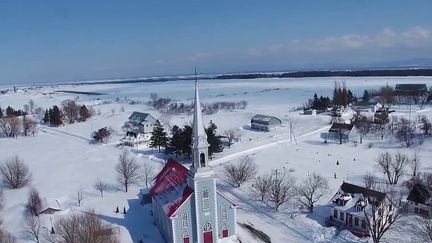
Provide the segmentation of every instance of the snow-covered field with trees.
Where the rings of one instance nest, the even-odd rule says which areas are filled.
[[[322,114],[316,115],[303,115],[296,109],[312,98],[314,94],[332,97],[334,82],[343,82],[360,99],[364,90],[379,89],[385,85],[394,86],[399,83],[425,83],[428,87],[432,85],[431,77],[397,77],[327,78],[264,79],[246,80],[211,80],[199,81],[201,103],[246,101],[247,106],[240,109],[222,109],[211,114],[203,114],[205,126],[211,121],[217,125],[216,133],[222,135],[229,130],[234,130],[240,139],[229,147],[225,145],[222,152],[214,154],[211,163],[218,176],[218,188],[239,204],[237,231],[240,242],[369,242],[370,238],[359,238],[347,231],[325,226],[325,217],[329,216],[329,209],[326,205],[344,181],[363,186],[365,174],[372,174],[380,181],[387,181],[386,177],[376,165],[379,154],[389,152],[393,157],[398,151],[412,158],[416,155],[421,161],[418,172],[431,172],[432,138],[423,135],[418,122],[415,140],[409,147],[388,131],[382,140],[380,134],[371,132],[365,136],[362,144],[350,142],[342,144],[334,142],[325,143],[319,136],[330,128],[330,116]],[[140,190],[146,191],[146,183],[142,176],[124,192],[124,188],[118,184],[116,167],[119,162],[119,155],[127,149],[129,158],[134,158],[141,167],[148,166],[154,168],[153,175],[161,169],[166,159],[176,155],[148,147],[146,143],[131,147],[119,145],[125,133],[121,128],[133,111],[147,112],[160,120],[168,134],[174,125],[181,127],[192,122],[192,113],[175,114],[153,109],[149,104],[151,93],[187,104],[193,101],[193,80],[149,83],[28,86],[17,87],[17,92],[13,92],[13,87],[0,87],[0,90],[11,89],[5,94],[0,94],[0,106],[3,111],[9,106],[16,110],[30,110],[28,117],[38,123],[34,135],[24,136],[21,131],[17,137],[0,137],[0,163],[10,160],[16,156],[28,166],[31,177],[28,184],[18,189],[11,189],[3,182],[3,201],[0,211],[1,227],[15,236],[18,242],[30,242],[27,206],[30,188],[36,189],[43,201],[57,201],[61,210],[53,214],[40,214],[40,242],[46,242],[44,235],[49,235],[52,227],[64,217],[93,210],[103,222],[112,226],[123,242],[164,242],[152,220],[150,203],[142,206],[140,200]],[[271,201],[261,201],[252,187],[254,180],[250,180],[237,187],[232,186],[224,173],[226,165],[236,165],[246,158],[254,162],[257,168],[257,176],[276,175],[290,177],[297,185],[314,174],[322,176],[328,183],[328,190],[315,204],[314,212],[310,213],[293,197],[275,210]],[[58,126],[42,124],[46,110],[56,105],[61,108],[63,101],[68,99],[86,107],[92,115],[86,120]],[[416,216],[405,215],[382,237],[387,242],[420,242],[415,237]],[[427,104],[421,109],[415,105],[392,105],[392,116],[414,120],[423,115],[432,120],[432,104]],[[250,130],[250,120],[256,113],[277,116],[283,124],[268,132],[259,132]],[[95,142],[92,136],[93,132],[103,127],[110,127],[113,135],[104,143]],[[402,182],[410,179],[411,171],[408,166],[398,185],[402,189]],[[188,158],[181,156],[177,159],[189,167],[190,163]],[[97,181],[104,185],[102,194],[95,186]],[[239,242],[237,239],[229,239],[222,242]]]

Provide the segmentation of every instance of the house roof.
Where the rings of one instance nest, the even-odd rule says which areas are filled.
[[[256,114],[256,115],[252,117],[251,122],[264,123],[268,123],[271,119],[275,119],[281,123],[281,120],[276,117],[272,116],[264,115],[260,114]]]
[[[349,131],[351,131],[354,126],[354,124],[353,123],[349,124],[341,123],[333,123],[330,129],[329,128],[329,132],[340,132],[338,131],[342,130],[342,132]]]
[[[136,112],[136,111],[132,113],[128,119],[136,122],[139,123],[146,120],[148,116],[152,116],[148,113]]]
[[[426,84],[397,84],[395,88],[395,91],[427,91],[427,87]]]
[[[346,193],[359,193],[365,196],[366,197],[372,197],[376,199],[378,200],[375,202],[379,203],[382,201],[383,201],[387,194],[385,193],[369,189],[363,187],[348,183],[344,182],[341,186],[341,190],[345,192]]]
[[[408,201],[410,201],[423,204],[431,204],[430,201],[429,201],[432,195],[431,194],[431,188],[428,188],[427,186],[420,184],[415,184],[413,188],[410,192],[407,198]]]

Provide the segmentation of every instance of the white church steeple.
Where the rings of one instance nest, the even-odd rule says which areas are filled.
[[[193,126],[192,143],[193,165],[194,169],[196,170],[200,168],[208,167],[208,149],[209,145],[207,141],[207,137],[204,126],[202,118],[202,114],[201,105],[199,100],[199,96],[198,85],[197,80],[195,80],[195,100],[194,109]],[[196,76],[196,70],[195,73]]]

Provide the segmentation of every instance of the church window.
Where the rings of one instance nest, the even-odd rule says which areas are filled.
[[[204,189],[202,192],[202,196],[203,210],[209,210],[209,193],[207,189]]]
[[[200,161],[201,167],[205,167],[205,155],[206,154],[202,153],[200,155]]]
[[[188,216],[187,212],[183,212],[181,216],[182,222],[182,226],[183,228],[187,228],[188,226]]]
[[[208,222],[204,224],[203,231],[206,232],[213,230],[212,229],[212,227],[210,223]]]
[[[227,219],[227,207],[226,205],[222,205],[221,208],[221,219],[222,221],[226,221]]]

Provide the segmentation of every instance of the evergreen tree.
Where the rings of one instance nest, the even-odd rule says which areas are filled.
[[[181,155],[181,149],[182,129],[175,125],[172,129],[171,132],[172,135],[170,139],[166,149],[168,152],[175,153],[176,157],[179,155]]]
[[[6,116],[10,116],[15,115],[15,110],[10,106],[9,105],[6,109]]]
[[[180,148],[181,154],[185,156],[190,157],[191,153],[192,153],[191,150],[192,138],[193,130],[191,126],[187,125],[186,124],[182,130],[181,130]]]
[[[57,107],[59,106],[54,105],[52,109],[50,109],[50,113],[49,116],[50,120],[50,124],[54,126],[59,126],[63,124],[62,120],[62,116],[59,108]]]
[[[48,109],[46,109],[43,119],[42,118],[43,123],[48,124],[50,123],[50,120],[49,115],[51,112],[50,113]]]
[[[164,128],[160,122],[158,120],[157,122],[153,129],[151,138],[150,139],[150,147],[154,148],[158,148],[158,152],[160,152],[161,147],[166,147],[168,143],[169,138],[168,140],[167,134],[164,130]]]
[[[85,105],[83,105],[80,107],[79,114],[79,120],[81,121],[85,121],[89,118],[91,117],[91,113],[90,112]]]
[[[0,117],[3,117],[3,111],[0,106]]]
[[[354,100],[355,102],[355,97],[353,93],[352,94],[351,90],[348,90],[348,104],[351,104]]]
[[[207,140],[209,144],[210,145],[208,150],[209,156],[212,156],[213,152],[214,153],[222,152],[223,150],[222,142],[219,136],[217,136],[216,129],[217,131],[217,127],[216,124],[212,121],[211,120],[207,129],[206,128]]]
[[[368,91],[366,90],[364,90],[363,96],[362,100],[366,102],[368,102],[370,99],[370,95]]]

